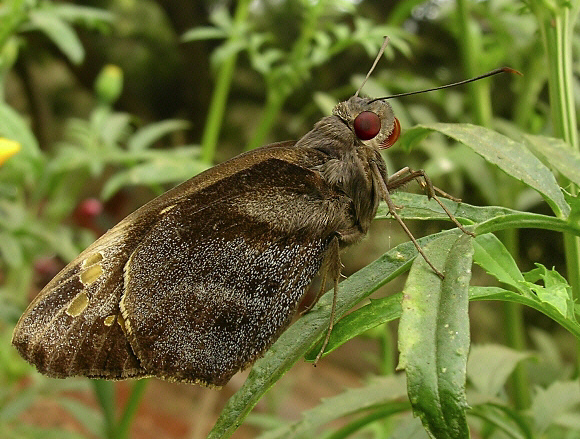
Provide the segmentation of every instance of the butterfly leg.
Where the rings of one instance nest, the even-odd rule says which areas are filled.
[[[379,185],[379,189],[381,196],[387,204],[390,213],[402,227],[405,232],[409,237],[423,258],[436,274],[442,279],[444,279],[444,275],[436,268],[426,255],[423,250],[402,219],[397,213],[397,209],[389,194],[389,190],[377,166],[374,162],[371,162],[372,171],[375,176],[375,179]]]
[[[314,362],[315,366],[321,357],[327,345],[333,328],[335,317],[338,292],[338,288],[341,266],[339,250],[340,250],[338,235],[335,235],[330,242],[328,253],[326,257],[327,265],[325,269],[325,277],[329,271],[334,280],[334,285],[333,298],[330,316],[330,320],[325,339],[319,352]]]
[[[455,216],[451,212],[442,202],[436,193],[437,193],[443,197],[459,203],[461,200],[454,197],[434,186],[425,171],[421,169],[416,171],[408,167],[405,167],[389,177],[386,184],[388,191],[394,190],[413,180],[417,181],[419,184],[425,191],[429,199],[433,198],[441,207],[456,226],[463,232],[473,237],[476,237],[474,233],[466,229],[463,225],[459,223]]]

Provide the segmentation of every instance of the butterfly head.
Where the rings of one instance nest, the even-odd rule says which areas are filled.
[[[393,145],[399,137],[401,131],[399,122],[395,116],[391,106],[386,101],[374,100],[353,96],[349,100],[339,103],[333,110],[333,114],[341,119],[349,128],[360,142],[378,149],[384,149]]]

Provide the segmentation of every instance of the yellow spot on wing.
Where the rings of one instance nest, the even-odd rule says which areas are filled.
[[[109,315],[104,319],[104,323],[106,326],[110,326],[114,323],[116,316],[114,315]]]
[[[98,252],[96,253],[91,255],[84,260],[82,264],[82,268],[90,267],[91,266],[99,262],[103,259],[103,257],[102,253]]]
[[[129,334],[131,333],[131,329],[129,323],[125,320],[121,314],[120,314],[118,315],[117,316],[117,321],[121,328],[125,334],[125,336],[128,332]]]
[[[171,205],[167,207],[160,211],[160,214],[163,214],[171,210],[176,207],[175,203],[174,205]]]
[[[80,292],[71,302],[68,307],[66,311],[67,314],[73,317],[75,317],[79,315],[85,310],[89,303],[88,295],[84,292]]]
[[[100,277],[103,273],[101,264],[96,264],[91,266],[82,272],[81,271],[80,278],[84,285],[90,285]]]

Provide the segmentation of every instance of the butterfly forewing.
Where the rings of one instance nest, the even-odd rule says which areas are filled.
[[[20,320],[14,332],[13,343],[24,357],[32,363],[42,372],[50,376],[63,377],[75,375],[100,376],[114,378],[122,378],[145,375],[124,334],[124,326],[119,304],[124,289],[123,272],[127,259],[138,243],[128,238],[151,226],[144,216],[139,221],[123,222],[92,245],[52,280],[30,305]]]

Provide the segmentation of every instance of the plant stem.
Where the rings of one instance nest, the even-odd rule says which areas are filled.
[[[516,303],[507,302],[503,302],[502,305],[505,321],[504,325],[506,337],[506,344],[516,350],[520,351],[524,351],[526,347],[525,335],[522,306]],[[530,405],[529,382],[528,371],[524,364],[518,364],[515,368],[510,380],[511,389],[511,395],[513,398],[515,407],[519,409],[527,409]]]
[[[477,24],[471,17],[469,13],[470,2],[466,0],[458,0],[458,24],[460,31],[459,45],[461,50],[464,67],[467,77],[475,77],[481,69],[480,62],[483,51],[481,33]],[[522,308],[519,304],[505,302],[503,308],[505,321],[504,325],[507,345],[517,350],[521,351],[526,349],[524,324],[523,323]],[[492,127],[492,111],[490,94],[489,81],[478,81],[469,84],[469,91],[476,123],[485,127]],[[528,390],[528,375],[524,364],[519,364],[514,370],[511,381],[515,406],[520,409],[528,407],[530,402],[530,398]],[[504,230],[500,238],[508,250],[513,255],[517,255],[518,243],[517,229]],[[513,206],[513,201],[511,193],[505,190],[499,192],[500,204],[506,206]],[[496,177],[501,181],[507,177],[496,171]],[[499,184],[502,188],[510,187],[505,184]]]
[[[301,32],[299,38],[295,41],[289,54],[286,64],[290,66],[296,72],[293,83],[290,81],[288,76],[283,74],[278,70],[274,69],[266,80],[268,86],[266,107],[262,113],[261,119],[255,133],[245,149],[248,150],[254,149],[264,144],[267,136],[278,116],[288,96],[301,84],[297,81],[301,82],[312,66],[309,62],[305,62],[308,56],[309,48],[314,34],[318,27],[319,17],[325,12],[327,5],[327,1],[320,1],[309,6],[309,10],[304,15],[304,20],[301,27]]]
[[[280,112],[283,106],[287,96],[281,93],[269,93],[260,121],[256,130],[246,149],[249,150],[254,149],[264,144],[265,140]]]
[[[385,406],[380,408],[369,414],[363,416],[351,422],[345,426],[325,437],[328,439],[342,439],[353,436],[353,434],[376,420],[385,419],[392,419],[389,417],[394,414],[407,411],[411,408],[409,402],[392,402],[394,403],[385,404]]]
[[[115,416],[114,412],[115,400],[113,384],[112,382],[103,380],[93,380],[92,382],[95,395],[103,413],[105,423],[104,428],[105,437],[110,438],[114,438],[115,422]]]
[[[122,415],[115,431],[115,439],[123,439],[129,437],[129,430],[137,410],[142,396],[145,390],[148,380],[146,379],[139,379],[134,382],[132,389]]]
[[[459,29],[458,43],[460,48],[464,72],[467,77],[473,77],[481,73],[481,66],[478,58],[483,51],[481,41],[481,33],[475,22],[471,18],[469,14],[469,0],[458,0],[457,5],[458,11],[457,22]],[[472,111],[474,112],[474,118],[477,124],[486,127],[490,127],[492,118],[490,91],[490,81],[478,81],[468,84]]]
[[[220,68],[215,88],[213,94],[201,142],[201,160],[209,164],[213,162],[218,141],[226,105],[237,60],[237,52],[230,55]],[[250,0],[239,0],[234,18],[234,28],[238,27],[242,23],[247,19]],[[228,44],[236,41],[243,37],[235,31],[229,38]]]
[[[564,140],[572,149],[579,150],[579,145],[573,88],[573,68],[572,49],[574,25],[580,8],[580,1],[560,2],[550,4],[537,0],[530,0],[529,4],[538,21],[548,60],[548,80],[551,112],[554,135]],[[572,289],[572,294],[576,301],[580,298],[580,239],[576,236],[565,234],[564,240],[568,279]],[[578,194],[578,188],[566,181],[562,181],[563,185],[568,185],[567,189],[574,194]],[[580,369],[580,356],[577,356],[577,368]]]
[[[554,135],[562,139],[569,144],[571,148],[579,150],[579,146],[573,88],[572,34],[576,17],[578,13],[578,1],[571,7],[562,6],[553,11],[544,7],[541,11],[534,10],[538,19],[548,59],[549,71],[548,79],[551,111]],[[575,300],[580,299],[580,241],[577,237],[566,234],[564,238],[567,267],[569,282],[572,287]],[[574,194],[578,193],[578,187],[567,187]],[[567,185],[570,182],[562,182]]]
[[[476,225],[473,230],[477,235],[491,232],[495,232],[512,228],[520,228],[543,229],[566,233],[576,234],[580,237],[580,230],[579,226],[571,222],[555,217],[536,214],[522,213],[523,214],[515,213],[492,218],[481,222]]]
[[[382,329],[378,340],[380,344],[379,373],[382,375],[391,375],[395,369],[396,363],[393,354],[395,346],[390,326],[386,324],[380,329]]]

